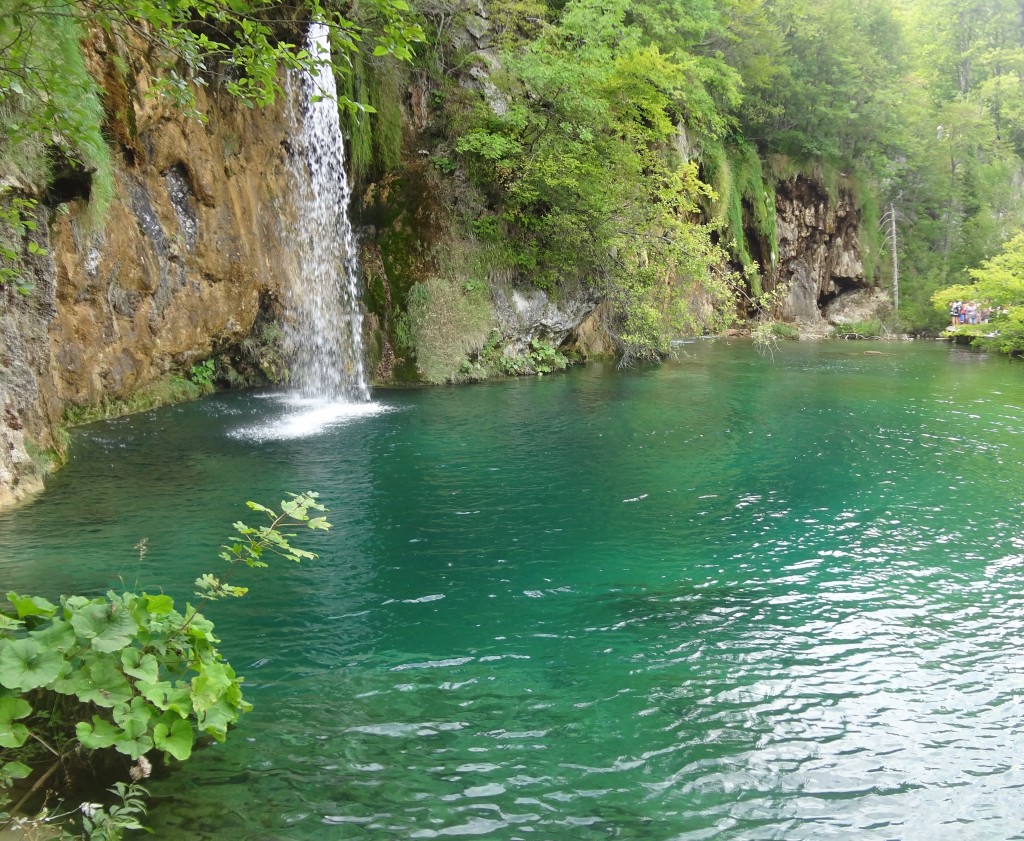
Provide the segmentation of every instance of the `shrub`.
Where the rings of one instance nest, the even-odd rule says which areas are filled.
[[[798,328],[791,324],[786,322],[776,321],[772,321],[772,332],[777,338],[787,340],[798,340],[800,335]]]
[[[477,354],[483,347],[488,336],[491,320],[491,307],[485,284],[478,282],[464,282],[461,286],[447,279],[432,278],[422,283],[415,284],[410,291],[408,302],[409,335],[416,353],[417,367],[421,375],[427,382],[436,383],[453,382],[464,378],[460,373],[471,354]]]
[[[199,740],[224,741],[228,731],[251,706],[242,698],[241,679],[219,653],[213,624],[198,611],[204,603],[225,597],[243,597],[247,589],[227,582],[237,567],[265,567],[271,554],[296,562],[316,556],[290,544],[291,528],[329,529],[314,492],[282,500],[279,511],[249,501],[249,508],[266,516],[266,524],[255,528],[237,521],[233,539],[222,547],[220,557],[230,565],[223,578],[207,573],[195,581],[200,602],[179,612],[170,595],[129,592],[90,597],[63,594],[56,605],[43,597],[7,593],[12,613],[0,613],[0,747],[5,749],[0,769],[0,810],[6,807],[6,792],[15,780],[31,776],[34,766],[45,766],[44,779],[73,764],[96,765],[103,755],[120,754],[138,762],[152,751],[161,752],[166,760],[187,760]],[[101,813],[83,808],[87,829],[102,827],[109,838],[121,837],[115,831],[136,819],[140,801],[137,786],[118,789],[123,804]]]
[[[857,339],[878,338],[884,333],[884,328],[880,320],[875,319],[861,322],[852,322],[845,324],[840,324],[836,326],[836,332],[839,337],[851,339]]]
[[[188,377],[191,382],[208,392],[213,390],[214,375],[216,365],[215,360],[211,358],[191,366]]]

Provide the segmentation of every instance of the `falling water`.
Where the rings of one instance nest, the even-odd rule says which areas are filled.
[[[307,48],[311,55],[322,61],[315,73],[306,72],[289,80],[297,127],[289,161],[296,185],[294,245],[297,274],[290,293],[285,337],[291,368],[291,382],[302,398],[323,403],[368,403],[370,396],[363,364],[362,321],[357,292],[358,265],[355,239],[348,213],[351,191],[345,169],[344,142],[339,120],[335,81],[330,63],[329,28],[320,22],[310,25]]]

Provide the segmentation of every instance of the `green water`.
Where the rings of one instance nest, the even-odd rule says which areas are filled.
[[[464,836],[503,839],[1024,839],[1024,645],[1023,465],[1024,367],[939,345],[786,344],[771,361],[742,343],[687,345],[688,359],[625,373],[597,365],[553,377],[471,387],[379,393],[387,412],[351,420],[307,439],[255,440],[232,436],[285,411],[268,395],[231,395],[83,429],[75,438],[72,462],[35,504],[0,517],[2,586],[47,594],[138,584],[184,596],[196,574],[215,567],[214,550],[246,499],[273,500],[289,489],[322,491],[336,529],[315,543],[320,560],[255,575],[249,599],[210,610],[255,708],[226,744],[198,754],[185,771],[153,784],[156,839],[406,839]],[[131,547],[148,537],[144,563]]]

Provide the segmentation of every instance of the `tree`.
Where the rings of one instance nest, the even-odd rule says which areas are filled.
[[[478,102],[454,147],[472,178],[488,193],[490,208],[473,223],[477,233],[513,253],[520,269],[542,288],[583,285],[599,292],[617,310],[616,337],[627,356],[647,356],[666,351],[673,335],[692,333],[727,310],[731,295],[724,273],[715,272],[725,256],[713,243],[709,228],[697,222],[698,200],[708,189],[698,180],[696,163],[681,160],[671,144],[681,120],[711,134],[724,130],[722,115],[702,82],[702,65],[694,56],[667,54],[648,40],[631,3],[572,0],[539,37],[502,56],[502,82],[508,107],[497,113],[485,101]]]
[[[995,314],[989,324],[961,326],[956,332],[971,337],[974,345],[1014,355],[1024,353],[1024,231],[1007,242],[996,256],[969,270],[973,283],[952,285],[933,294],[932,301],[938,311],[945,313],[953,300],[974,300],[986,307],[995,308]]]
[[[760,64],[760,78],[752,79],[745,98],[753,107],[740,114],[745,135],[766,151],[786,153],[799,159],[822,158],[841,166],[857,165],[871,171],[897,119],[896,99],[902,77],[901,67],[904,50],[900,31],[887,0],[872,0],[854,4],[840,0],[765,0],[763,14],[780,43]]]

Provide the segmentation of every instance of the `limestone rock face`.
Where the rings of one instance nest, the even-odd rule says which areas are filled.
[[[57,308],[49,330],[54,358],[42,394],[49,403],[89,405],[124,396],[174,370],[181,370],[209,355],[215,345],[240,341],[249,331],[258,312],[261,294],[281,290],[285,265],[282,219],[288,179],[283,150],[285,120],[276,115],[235,107],[233,103],[212,101],[204,96],[199,104],[209,119],[206,124],[169,116],[140,98],[136,119],[146,164],[121,168],[117,176],[118,195],[101,232],[83,234],[73,214],[57,217],[51,238],[57,277]]]
[[[40,451],[54,448],[55,444],[45,406],[39,401],[40,380],[46,372],[50,357],[50,347],[47,328],[55,313],[55,273],[52,261],[42,257],[26,259],[25,270],[35,285],[30,295],[21,295],[11,289],[0,289],[0,509],[19,503],[42,489],[44,465],[33,459],[30,451],[33,447]],[[47,245],[46,210],[38,208],[36,221],[41,246]]]
[[[832,301],[850,292],[868,288],[871,284],[866,280],[859,236],[861,213],[847,192],[840,190],[833,202],[822,183],[802,176],[796,176],[778,184],[776,194],[778,247],[776,285],[789,288],[781,306],[781,316],[786,320],[805,324],[812,327],[825,326],[821,310]]]
[[[866,322],[878,318],[880,314],[890,310],[892,306],[892,300],[889,293],[882,289],[873,288],[859,290],[845,294],[837,298],[828,305],[823,314],[828,323],[837,326]]]
[[[598,304],[594,296],[584,291],[576,295],[561,295],[556,304],[543,290],[511,289],[495,283],[491,290],[495,319],[502,336],[509,337],[506,346],[510,352],[523,353],[527,351],[532,340],[538,339],[559,347],[593,312]]]
[[[290,187],[286,148],[290,122],[283,106],[249,110],[227,97],[200,89],[197,105],[207,122],[186,118],[147,96],[146,67],[138,66],[131,91],[121,81],[122,119],[111,133],[117,138],[116,195],[102,227],[88,226],[82,200],[46,211],[49,215],[49,255],[36,270],[36,290],[28,297],[10,297],[0,316],[0,356],[5,360],[0,390],[0,506],[18,501],[40,485],[39,470],[30,457],[26,437],[41,448],[54,446],[53,435],[68,406],[90,406],[127,397],[171,373],[186,373],[191,365],[247,337],[263,305],[277,300],[289,274],[287,241]],[[102,55],[92,55],[94,67],[103,65]]]

